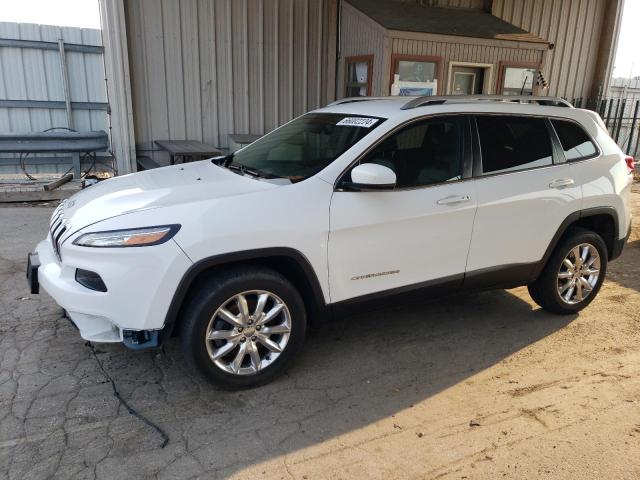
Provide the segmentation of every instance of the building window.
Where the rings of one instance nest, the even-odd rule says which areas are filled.
[[[390,82],[392,94],[405,95],[433,95],[437,94],[438,86],[438,78],[440,71],[441,58],[437,57],[402,55],[392,55],[392,68]]]
[[[371,86],[373,59],[373,55],[366,55],[368,56],[345,57],[346,83],[345,97],[371,96]]]
[[[503,95],[533,95],[537,72],[539,67],[532,64],[503,64],[500,87],[501,91]]]

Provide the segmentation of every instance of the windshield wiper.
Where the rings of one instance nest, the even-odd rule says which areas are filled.
[[[280,178],[280,177],[262,171],[233,161],[234,155],[233,153],[226,155],[212,158],[211,160],[214,164],[233,171],[242,175],[247,174],[259,178],[267,179]]]
[[[226,167],[228,163],[230,163],[235,155],[232,152],[231,154],[225,155],[220,156],[211,158],[211,162],[215,164],[216,165]]]
[[[257,169],[250,167],[231,161],[230,161],[224,165],[227,168],[240,174],[247,174],[259,178],[267,179],[280,178],[275,175],[267,173]]]

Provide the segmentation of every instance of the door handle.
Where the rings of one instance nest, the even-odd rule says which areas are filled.
[[[438,206],[439,205],[453,205],[470,201],[471,197],[468,195],[461,195],[463,196],[456,195],[452,195],[454,196],[449,196],[441,199],[437,201]]]
[[[574,184],[575,183],[573,179],[569,178],[565,178],[563,179],[558,179],[554,180],[549,184],[549,188],[560,188],[570,186]]]

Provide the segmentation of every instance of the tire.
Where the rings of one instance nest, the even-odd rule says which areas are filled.
[[[272,270],[256,266],[236,268],[218,273],[201,282],[197,290],[191,295],[181,319],[180,332],[182,350],[189,364],[197,369],[213,384],[223,389],[232,390],[251,388],[268,383],[286,370],[299,352],[304,342],[307,321],[304,302],[295,287],[283,276]],[[262,315],[258,310],[262,301]]]
[[[534,301],[545,310],[558,314],[575,314],[591,303],[598,293],[605,278],[608,261],[608,255],[606,246],[602,238],[594,232],[580,228],[572,228],[566,236],[558,244],[537,280],[528,286],[529,292]],[[575,256],[579,250],[581,258],[586,256],[586,262],[576,261]],[[597,269],[597,276],[590,274]],[[583,293],[581,300],[579,290]],[[573,265],[573,269],[569,268],[569,264]],[[598,260],[593,260],[596,256],[596,252]],[[591,290],[587,289],[587,282]],[[593,261],[592,266],[587,265]]]

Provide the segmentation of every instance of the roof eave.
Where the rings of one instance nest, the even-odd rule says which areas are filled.
[[[508,47],[515,48],[524,48],[536,50],[549,50],[551,43],[533,35],[529,36],[522,34],[505,34],[497,35],[492,38],[467,36],[463,35],[431,33],[403,30],[387,29],[388,35],[392,38],[400,38],[416,40],[426,40],[450,43],[468,43],[472,41],[477,44],[483,45]]]
[[[494,45],[498,42],[502,45],[510,47],[521,48],[524,44],[526,48],[538,50],[549,50],[553,44],[525,30],[521,33],[503,34],[497,34],[494,38],[485,37],[460,35],[458,34],[446,34],[416,31],[406,30],[398,30],[387,27],[357,6],[346,0],[346,3],[352,8],[367,18],[379,28],[387,32],[390,37],[402,38],[404,33],[409,33],[421,36],[436,36],[446,40],[458,38],[471,39],[475,41],[488,42],[487,44]],[[452,41],[452,43],[461,43],[458,41]],[[490,12],[486,14],[493,16]]]

